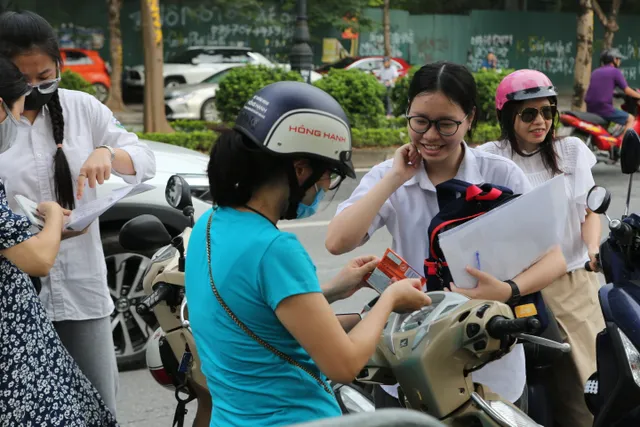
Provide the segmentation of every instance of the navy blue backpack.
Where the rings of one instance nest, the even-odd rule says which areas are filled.
[[[436,192],[440,211],[432,220],[428,228],[429,242],[429,258],[424,261],[424,271],[427,282],[427,291],[439,291],[449,287],[449,285],[453,280],[443,253],[439,245],[438,238],[439,234],[473,219],[519,196],[510,189],[506,187],[490,184],[475,185],[458,179],[451,179],[436,186]],[[549,321],[546,305],[540,292],[521,297],[518,307],[533,303],[537,312],[536,316],[542,324],[542,330],[546,329]]]

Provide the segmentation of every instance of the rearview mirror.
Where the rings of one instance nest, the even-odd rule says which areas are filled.
[[[164,225],[157,217],[147,214],[143,214],[132,219],[125,223],[121,229],[119,235],[119,242],[121,246],[127,250],[138,251],[143,251],[156,250],[171,243],[171,237]]]
[[[168,180],[165,191],[165,196],[167,203],[175,209],[182,210],[186,207],[192,205],[191,191],[189,185],[183,177],[178,175],[173,175]]]
[[[373,401],[373,397],[362,389],[362,388],[353,384],[338,385],[334,388],[334,392],[339,405],[344,413],[353,414],[367,412],[375,412],[375,405]]]
[[[611,202],[611,194],[605,187],[597,186],[592,187],[587,196],[587,207],[592,211],[599,214],[605,214]]]
[[[628,129],[623,138],[620,154],[620,158],[621,170],[623,174],[632,174],[638,171],[640,164],[640,137],[634,129]]]

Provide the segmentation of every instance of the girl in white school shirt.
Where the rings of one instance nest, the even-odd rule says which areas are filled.
[[[554,139],[554,121],[556,117],[557,94],[550,79],[541,72],[533,70],[519,70],[504,78],[496,91],[496,105],[502,131],[501,141],[488,142],[478,149],[511,159],[522,168],[532,186],[537,186],[564,172],[569,205],[569,212],[562,249],[567,262],[566,273],[543,290],[543,296],[556,317],[565,340],[571,344],[572,351],[554,364],[552,374],[546,380],[552,403],[554,419],[559,425],[577,427],[592,426],[593,418],[585,403],[584,396],[584,386],[590,375],[596,371],[596,336],[605,326],[598,298],[599,281],[596,274],[588,272],[584,269],[585,262],[589,260],[594,268],[595,255],[600,251],[601,227],[599,215],[587,210],[586,203],[587,193],[594,184],[591,168],[596,164],[596,158],[580,139],[573,137]]]
[[[150,148],[119,125],[109,109],[92,96],[84,93],[58,89],[62,63],[56,35],[50,24],[36,13],[24,12],[4,12],[0,17],[0,53],[12,60],[32,86],[31,94],[25,98],[24,112],[18,124],[16,139],[10,141],[0,141],[4,152],[0,155],[0,178],[5,184],[10,205],[13,210],[20,211],[13,198],[18,193],[36,202],[56,201],[64,208],[71,209],[96,199],[96,184],[102,184],[113,172],[132,184],[147,180],[155,176],[155,160]],[[62,242],[58,256],[48,275],[42,278],[41,300],[65,347],[100,394],[112,413],[116,414],[116,394],[118,378],[110,321],[110,315],[114,308],[107,284],[106,269],[97,220],[80,235]]]
[[[517,193],[524,193],[531,188],[522,170],[508,159],[469,148],[464,141],[464,135],[471,131],[476,119],[476,85],[472,74],[463,66],[447,62],[439,62],[423,66],[414,76],[409,87],[408,128],[411,142],[397,150],[394,158],[376,166],[364,176],[350,198],[338,206],[336,215],[329,225],[326,246],[332,254],[346,253],[365,243],[377,229],[386,226],[393,238],[392,248],[414,268],[420,270],[429,249],[428,229],[430,222],[439,210],[435,188],[440,183],[455,178],[475,184],[488,183],[505,186]],[[481,383],[512,402],[518,402],[526,385],[525,361],[522,346],[518,345],[511,353],[472,374],[475,382]],[[544,288],[564,273],[566,266],[560,248],[556,248],[537,263],[513,279],[523,296]],[[451,289],[473,298],[507,301],[513,294],[510,285],[480,271],[469,267],[468,272],[478,279],[478,286],[473,289],[461,289],[452,284]],[[393,398],[376,390],[376,405],[381,406],[397,406],[397,386],[384,388]]]

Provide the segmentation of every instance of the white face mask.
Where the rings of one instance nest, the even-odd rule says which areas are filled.
[[[4,121],[0,125],[0,154],[8,150],[14,143],[18,133],[18,128],[19,124],[5,103],[2,103],[2,106],[7,114],[7,116]]]

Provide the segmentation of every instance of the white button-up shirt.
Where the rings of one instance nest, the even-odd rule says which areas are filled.
[[[49,317],[52,321],[97,319],[110,315],[114,308],[107,284],[107,278],[98,220],[90,225],[86,234],[62,241],[59,253],[48,277],[43,278],[40,296]],[[136,175],[124,176],[114,173],[130,184],[146,181],[155,175],[155,157],[147,145],[139,141],[136,135],[125,130],[114,117],[111,111],[94,97],[81,92],[58,89],[64,117],[64,134],[63,149],[68,161],[75,187],[81,167],[96,147],[106,145],[126,151],[132,158]],[[4,182],[10,207],[17,212],[22,212],[14,198],[18,193],[36,202],[55,200],[53,159],[57,148],[54,141],[50,117],[47,107],[43,107],[32,125],[25,117],[21,119],[16,141],[0,141],[1,146],[11,145],[9,149],[0,154],[0,178]],[[75,202],[78,207],[96,199],[96,189],[90,189],[87,183],[82,199]]]
[[[379,228],[386,226],[393,238],[391,248],[407,261],[416,271],[422,272],[425,258],[428,258],[429,250],[428,226],[439,210],[436,191],[425,170],[422,166],[415,176],[402,185],[384,204],[376,216],[362,244]],[[464,144],[465,154],[455,178],[474,184],[490,183],[507,187],[518,194],[529,191],[531,187],[523,171],[511,160],[495,155],[472,149]],[[484,384],[504,398],[514,402],[521,396],[526,382],[525,359],[522,345],[517,345],[512,351],[502,358],[473,373],[473,381]],[[373,167],[362,179],[350,198],[338,206],[336,215],[353,204],[362,197],[392,169],[393,158]],[[391,394],[397,396],[396,388],[384,387]]]

